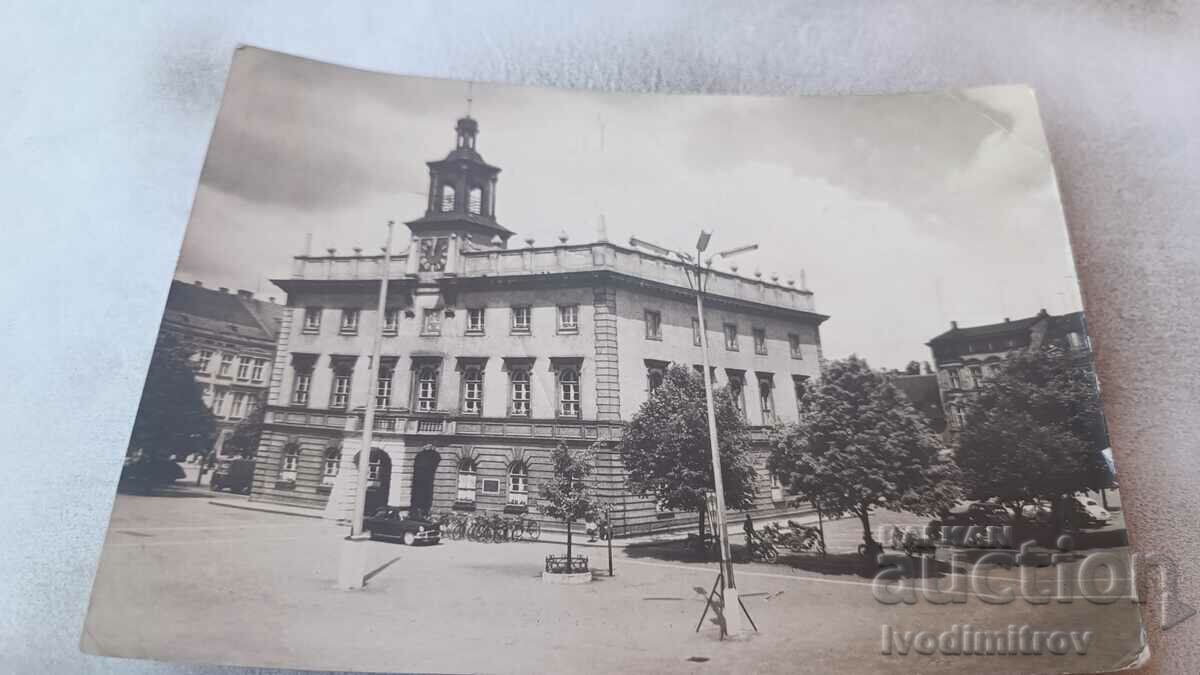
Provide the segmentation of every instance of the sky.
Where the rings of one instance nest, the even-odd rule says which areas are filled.
[[[426,161],[443,158],[454,146],[454,122],[469,110],[480,126],[477,148],[488,163],[501,167],[495,205],[498,222],[517,233],[509,246],[522,246],[526,236],[548,245],[564,232],[573,244],[594,241],[603,219],[610,241],[626,243],[631,235],[675,249],[691,247],[700,228],[713,231],[712,251],[757,242],[761,249],[716,265],[744,274],[800,280],[802,269],[819,311],[831,317],[820,328],[826,358],[862,355],[878,368],[931,359],[926,342],[956,321],[964,326],[1032,315],[1043,307],[1052,313],[1078,311],[1081,304],[1054,172],[1032,89],[1018,85],[910,95],[781,98],[631,94],[495,85],[370,73],[247,47],[235,55],[193,206],[175,277],[283,298],[270,279],[286,278],[309,233],[313,252],[375,250],[384,243],[386,221],[409,222],[424,214],[428,177]]]

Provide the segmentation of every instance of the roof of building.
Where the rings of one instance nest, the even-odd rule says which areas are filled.
[[[231,293],[226,290],[216,290],[197,285],[174,280],[169,291],[165,312],[166,316],[199,329],[228,334],[235,334],[241,337],[274,342],[278,336],[283,310],[283,305],[254,299],[248,292]]]
[[[949,330],[931,339],[928,344],[947,341],[1007,335],[1016,333],[1025,334],[1043,318],[1049,319],[1052,326],[1064,325],[1069,326],[1082,325],[1083,312],[1076,312],[1057,316],[1049,315],[1044,309],[1034,316],[1011,320],[1006,319],[1002,322],[977,326],[963,327],[954,326]]]

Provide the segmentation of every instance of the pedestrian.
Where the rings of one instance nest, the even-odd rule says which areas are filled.
[[[594,517],[589,515],[585,521],[585,530],[589,537],[589,542],[593,542],[597,541],[596,534],[597,536],[597,525],[594,519]]]
[[[752,557],[754,547],[756,543],[756,533],[753,521],[749,513],[746,513],[743,526],[746,541],[747,555]]]

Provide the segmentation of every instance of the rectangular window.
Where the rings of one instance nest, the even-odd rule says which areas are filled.
[[[531,306],[515,306],[511,308],[512,318],[512,331],[519,333],[529,333],[531,330]]]
[[[580,396],[579,373],[578,369],[574,367],[563,367],[558,369],[559,391],[559,416],[578,418],[580,414]]]
[[[508,504],[516,506],[525,506],[528,502],[528,477],[526,467],[522,464],[518,463],[509,468]]]
[[[463,372],[463,398],[462,413],[472,415],[480,415],[482,411],[482,403],[483,393],[482,382],[483,376],[481,366],[467,366]]]
[[[739,351],[738,338],[738,332],[737,325],[732,323],[725,323],[724,326],[725,348],[730,351]]]
[[[461,502],[471,503],[475,502],[476,493],[477,475],[475,463],[470,459],[465,459],[460,462],[458,475],[456,501]]]
[[[209,368],[213,354],[213,350],[201,350],[197,353],[196,370],[200,372],[207,372]]]
[[[701,346],[703,345],[700,321],[698,318],[693,318],[692,320],[693,346]]]
[[[344,334],[356,334],[358,330],[359,316],[359,309],[342,309],[341,321],[339,329],[339,333]]]
[[[757,381],[758,383],[760,407],[763,425],[770,425],[776,423],[775,411],[773,397],[773,378],[765,374],[760,374]]]
[[[801,375],[793,375],[793,384],[798,416],[803,418],[803,404],[807,391],[806,377]]]
[[[321,485],[325,487],[332,487],[336,481],[339,470],[340,460],[340,451],[335,448],[327,452],[324,459]]]
[[[342,371],[344,372],[335,372],[331,396],[330,407],[344,409],[348,407],[351,388],[351,373]]]
[[[790,352],[792,358],[797,359],[802,359],[803,357],[800,338],[799,334],[791,333],[788,336]]]
[[[234,354],[228,354],[222,353],[217,375],[220,377],[230,377],[231,372],[234,360]]]
[[[728,384],[728,389],[734,406],[740,415],[744,416],[746,407],[745,402],[745,395],[744,391],[745,383],[743,371],[726,369]]]
[[[247,381],[250,377],[251,358],[242,356],[238,358],[237,379],[241,381]]]
[[[467,322],[466,333],[472,335],[482,335],[485,331],[485,312],[484,308],[469,308],[467,311]]]
[[[303,333],[319,333],[323,309],[319,307],[307,307],[305,311],[303,329]]]
[[[312,371],[298,371],[295,372],[293,387],[292,404],[300,406],[308,406],[311,383]]]
[[[246,397],[245,393],[239,392],[233,393],[230,414],[231,419],[238,419],[242,417],[244,412],[245,402]]]
[[[530,397],[530,369],[526,367],[514,367],[510,371],[511,394],[510,399],[510,414],[514,416],[527,417],[531,416]]]
[[[431,364],[417,367],[416,390],[416,402],[415,409],[420,412],[430,412],[437,409],[439,368]]]
[[[982,386],[984,379],[982,366],[970,366],[969,370],[974,388]]]
[[[752,333],[755,353],[758,355],[767,355],[767,350],[766,331],[762,328],[753,328]]]
[[[560,332],[578,332],[578,305],[560,305],[558,308],[558,328]]]
[[[501,480],[493,478],[486,478],[480,481],[481,485],[480,493],[487,495],[499,495],[501,488]]]
[[[381,368],[379,372],[376,384],[375,401],[377,408],[387,408],[391,406],[391,402],[394,370],[391,368]]]
[[[384,336],[396,336],[398,332],[400,312],[400,308],[390,308],[385,310],[383,332]]]
[[[220,417],[224,415],[224,408],[226,397],[226,391],[222,389],[217,389],[214,395],[212,407],[212,412],[215,416]]]
[[[254,359],[251,374],[251,380],[254,382],[259,383],[264,380],[265,367],[267,362],[266,359]]]
[[[951,389],[962,389],[960,374],[958,369],[951,369],[947,371],[949,385]]]
[[[202,390],[202,399],[205,405],[211,409],[213,400],[213,389],[212,385],[204,384]]]
[[[658,340],[662,340],[661,325],[661,312],[652,310],[644,310],[645,335],[647,339]]]

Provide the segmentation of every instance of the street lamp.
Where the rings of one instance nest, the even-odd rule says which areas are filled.
[[[675,256],[685,264],[689,283],[695,291],[697,311],[701,340],[704,381],[716,504],[716,524],[720,545],[724,587],[721,594],[722,614],[726,633],[735,635],[741,632],[743,626],[740,601],[736,587],[727,526],[723,483],[709,359],[709,350],[703,302],[707,279],[707,274],[711,272],[712,257],[702,264],[702,255],[710,243],[711,233],[702,229],[696,245],[695,256],[688,252],[672,250],[631,237],[631,245],[648,249],[665,257]],[[749,244],[717,253],[722,259],[758,249],[758,244]]]

